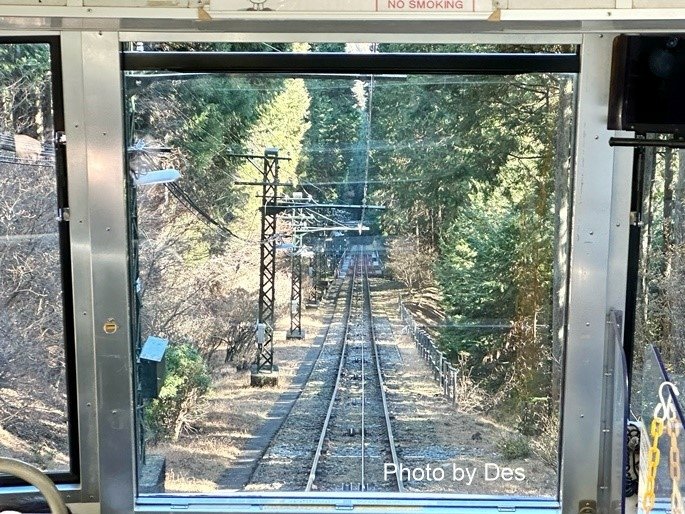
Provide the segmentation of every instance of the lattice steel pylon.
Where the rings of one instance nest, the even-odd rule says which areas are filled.
[[[291,256],[291,278],[290,329],[285,336],[289,339],[304,339],[305,335],[303,330],[301,321],[302,305],[302,265],[303,253],[305,249],[304,244],[304,231],[307,227],[307,222],[302,209],[296,208],[291,213],[290,218],[293,229],[293,250]],[[311,196],[307,200],[303,200],[300,193],[293,193],[292,201],[301,203],[311,201]]]
[[[323,295],[322,281],[325,275],[324,271],[325,261],[325,257],[324,253],[325,249],[325,239],[320,237],[315,239],[314,250],[314,254],[311,260],[311,273],[312,285],[309,298],[308,305],[318,306],[320,300]]]
[[[275,317],[274,316],[275,294],[276,237],[278,190],[278,182],[279,162],[278,149],[268,148],[264,152],[261,219],[260,258],[260,278],[258,308],[257,335],[257,353],[255,365],[253,369],[253,377],[257,374],[271,373],[275,372],[273,346]],[[261,385],[252,379],[253,385]]]
[[[304,334],[301,322],[302,298],[302,263],[301,244],[294,249],[291,259],[292,282],[291,283],[291,304],[290,327],[286,337],[289,339],[304,339]]]

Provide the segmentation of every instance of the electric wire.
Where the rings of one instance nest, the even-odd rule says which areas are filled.
[[[167,188],[177,200],[193,213],[202,221],[206,224],[215,228],[225,235],[247,243],[263,243],[259,241],[252,241],[244,238],[236,234],[229,227],[215,219],[194,201],[186,191],[181,188],[177,183],[166,183]]]
[[[371,74],[369,88],[369,96],[367,104],[367,127],[366,134],[367,138],[366,143],[365,168],[365,174],[363,191],[362,206],[360,218],[360,227],[363,226],[367,202],[369,172],[371,145],[371,138],[372,116],[374,85],[375,80],[374,75]],[[377,43],[372,43],[372,53],[376,53],[377,49]]]

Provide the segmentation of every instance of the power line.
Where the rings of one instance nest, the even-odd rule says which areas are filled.
[[[216,228],[228,236],[232,237],[245,242],[250,242],[237,235],[229,228],[224,224],[218,221],[197,204],[178,184],[172,183],[167,183],[166,187],[172,194],[176,198],[202,221],[208,225]]]
[[[366,145],[365,168],[365,175],[363,192],[361,216],[360,217],[360,226],[363,226],[365,213],[366,209],[368,189],[371,142],[372,112],[374,87],[374,75],[371,75],[369,89],[369,97],[367,105],[367,109],[368,113],[367,118],[367,129],[366,134],[367,138]],[[371,49],[374,54],[377,50],[377,43],[373,43]]]

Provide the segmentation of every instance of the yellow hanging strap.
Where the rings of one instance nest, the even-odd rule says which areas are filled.
[[[682,428],[671,396],[668,403],[667,416],[668,420],[666,426],[670,439],[669,464],[670,476],[672,481],[671,510],[671,514],[683,514],[683,503],[680,488],[680,479],[681,475],[680,464],[680,456],[678,444],[678,437]],[[677,396],[677,389],[672,388],[672,389]]]
[[[642,509],[645,514],[649,514],[654,507],[655,501],[656,476],[660,459],[659,440],[663,433],[665,425],[670,438],[669,467],[672,483],[671,514],[685,514],[680,491],[680,457],[678,445],[678,437],[680,433],[680,423],[677,416],[672,396],[679,394],[675,385],[669,382],[663,382],[659,389],[660,403],[656,406],[650,428],[651,445],[648,452],[645,490],[642,500]],[[670,386],[672,393],[666,402],[663,392],[665,386]]]
[[[658,443],[664,428],[664,419],[658,416],[656,410],[650,427],[651,445],[648,454],[646,483],[645,492],[643,498],[643,513],[649,514],[655,505],[655,489],[657,469],[660,461],[660,451],[658,447]]]

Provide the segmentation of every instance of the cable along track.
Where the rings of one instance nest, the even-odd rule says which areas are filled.
[[[367,256],[360,251],[354,265],[352,291],[336,380],[311,467],[305,491],[403,491],[403,485],[399,476],[394,474],[386,481],[383,473],[385,464],[395,464],[395,469],[399,468],[376,342],[366,260]]]

